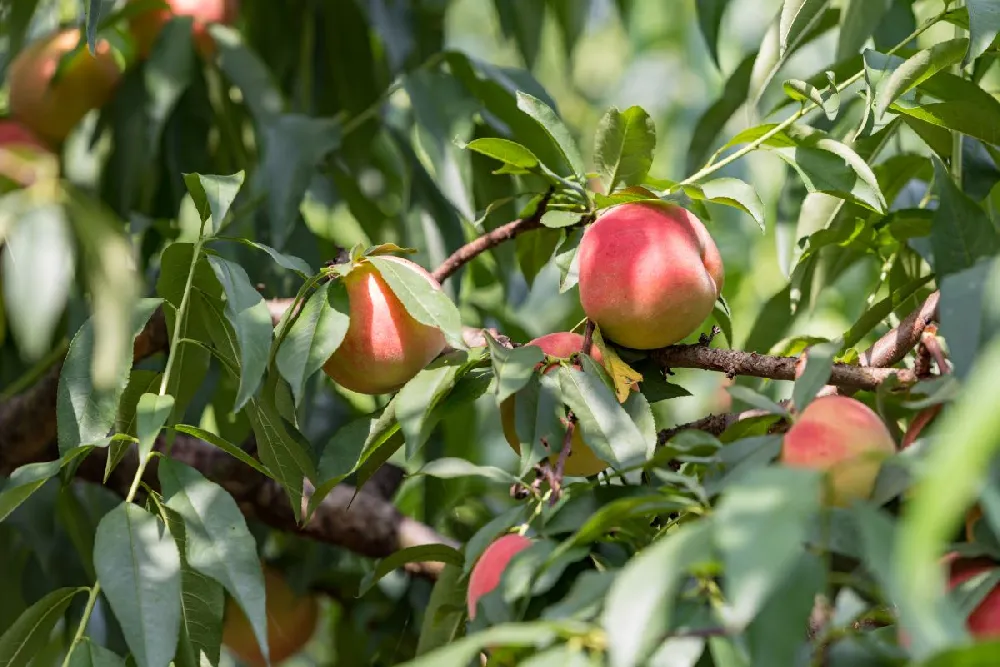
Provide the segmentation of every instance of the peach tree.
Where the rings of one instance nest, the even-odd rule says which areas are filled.
[[[1000,654],[1000,420],[992,374],[1000,369],[1000,47],[1000,7],[994,0],[550,1],[227,0],[21,0],[0,5],[3,83],[0,164],[0,667],[246,664],[711,666],[992,664]]]

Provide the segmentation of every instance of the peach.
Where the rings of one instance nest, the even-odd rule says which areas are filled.
[[[37,136],[30,130],[22,124],[12,120],[0,120],[0,147],[5,147],[15,149],[39,150],[49,152],[48,146]]]
[[[151,9],[134,16],[129,21],[130,29],[141,57],[148,57],[159,34],[165,24],[175,15],[192,17],[192,37],[197,51],[204,57],[210,57],[215,51],[214,41],[208,30],[208,26],[213,23],[228,25],[236,20],[239,9],[239,0],[165,0],[170,8]]]
[[[354,392],[373,395],[393,392],[402,387],[446,348],[445,336],[439,328],[425,325],[413,318],[376,269],[370,262],[363,261],[342,278],[349,298],[350,322],[343,342],[323,366],[323,370],[334,382]],[[384,259],[406,265],[420,274],[438,290],[441,286],[426,270],[411,261],[397,257],[383,256]]]
[[[583,442],[580,429],[575,428],[571,441],[571,451],[566,461],[564,473],[571,476],[591,476],[607,468],[608,464],[597,457],[590,448]],[[527,345],[537,346],[546,354],[554,357],[567,358],[583,349],[584,336],[568,332],[559,332],[542,336],[531,341]],[[520,444],[516,429],[516,418],[515,397],[511,396],[502,403],[500,407],[502,425],[504,436],[514,451],[520,454]],[[563,439],[561,436],[557,442],[550,442],[549,445],[553,452],[549,459],[552,464],[556,463]],[[595,344],[590,353],[593,359],[600,364],[604,363],[603,356]],[[547,373],[555,368],[556,364],[551,364],[543,370]]]
[[[967,618],[967,627],[970,633],[977,639],[995,639],[1000,638],[1000,585],[991,590]],[[956,554],[951,554],[946,559],[950,564],[949,589],[953,589],[960,584],[969,579],[984,572],[995,569],[998,564],[989,559],[981,557],[973,558],[958,558]]]
[[[723,264],[715,243],[699,219],[684,208],[662,202],[635,202],[612,207],[586,230],[579,246],[579,291],[581,304],[587,316],[599,326],[604,337],[624,347],[636,349],[656,349],[676,343],[694,332],[712,312],[724,282]]]
[[[502,574],[512,558],[532,544],[531,539],[519,534],[507,534],[497,539],[486,548],[471,571],[467,593],[467,606],[470,619],[474,619],[476,614],[476,607],[480,599],[495,589],[499,585]]]
[[[267,627],[267,633],[271,664],[278,664],[301,650],[315,632],[319,615],[319,603],[314,595],[299,596],[293,591],[281,573],[269,567],[264,567]],[[241,608],[232,598],[227,598],[223,632],[223,645],[243,662],[254,667],[262,667],[267,664],[262,655],[251,625]]]
[[[16,56],[9,70],[9,104],[11,115],[47,142],[59,145],[90,110],[101,107],[109,101],[121,77],[121,73],[107,40],[100,40],[96,46],[96,54],[91,54],[86,47],[75,53],[62,71],[59,80],[52,81],[62,56],[76,48],[80,38],[80,29],[73,28],[60,31],[29,45]]]
[[[875,412],[856,399],[838,395],[818,397],[803,410],[783,438],[781,461],[788,466],[821,470],[828,474],[828,488],[827,501],[833,506],[846,506],[855,500],[869,498],[883,459],[896,451],[894,442],[887,428]]]

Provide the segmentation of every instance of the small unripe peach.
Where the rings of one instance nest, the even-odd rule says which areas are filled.
[[[499,538],[490,544],[482,554],[471,571],[467,594],[467,606],[470,619],[475,619],[477,602],[483,597],[496,589],[500,582],[502,574],[514,556],[531,545],[531,539],[518,534],[508,534]]]
[[[591,476],[607,468],[608,464],[597,457],[589,446],[584,443],[579,425],[574,430],[571,440],[571,450],[565,464],[564,473],[571,476]],[[581,335],[569,332],[558,332],[539,337],[526,344],[539,347],[547,355],[560,358],[568,358],[582,350],[584,339]],[[520,443],[516,430],[516,410],[515,397],[511,396],[501,403],[500,409],[503,432],[506,439],[515,452],[520,453]],[[554,466],[558,458],[564,438],[559,437],[556,442],[549,443],[550,448],[554,453],[548,458]],[[592,345],[590,355],[599,365],[604,363],[603,356],[596,345]],[[542,371],[547,373],[556,368],[556,364],[551,364]]]
[[[363,394],[383,394],[398,390],[423,369],[444,350],[446,342],[441,329],[425,325],[413,318],[376,269],[370,262],[364,261],[342,278],[349,298],[350,324],[341,345],[327,361],[322,368],[332,380],[346,389]],[[399,257],[385,256],[382,259],[406,265],[421,275],[438,290],[441,286],[425,269],[410,261]]]
[[[164,25],[175,15],[192,17],[192,38],[198,52],[205,57],[212,55],[215,49],[214,41],[207,27],[213,23],[228,25],[235,21],[239,10],[239,0],[166,0],[170,8],[151,9],[132,17],[129,22],[130,30],[136,42],[137,49],[141,57],[148,57],[156,40]]]
[[[271,664],[276,665],[300,651],[315,632],[319,615],[319,603],[314,595],[299,596],[293,591],[281,573],[269,567],[264,567],[263,571],[265,583],[267,632]],[[263,667],[265,663],[251,625],[241,608],[232,598],[227,598],[223,632],[223,644],[243,662],[255,667]]]
[[[579,289],[581,304],[588,317],[598,324],[605,338],[627,348],[655,349],[676,343],[694,332],[712,312],[724,282],[723,264],[716,245],[701,221],[686,209],[668,203],[638,202],[615,206],[597,219],[585,232],[579,246]]]
[[[11,115],[48,142],[59,145],[90,110],[102,107],[110,98],[121,77],[121,73],[106,39],[98,41],[94,55],[85,47],[73,55],[57,80],[53,81],[61,58],[77,46],[80,36],[79,29],[74,28],[61,31],[32,43],[19,53],[11,64],[9,75],[9,103]]]
[[[866,499],[870,496],[883,459],[896,451],[894,442],[886,426],[874,411],[855,399],[837,394],[817,398],[804,409],[784,436],[781,460],[785,465],[820,470],[827,473],[828,502],[835,506],[846,506],[855,500]]]

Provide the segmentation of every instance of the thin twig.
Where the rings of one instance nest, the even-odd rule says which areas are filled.
[[[555,505],[561,495],[562,487],[562,483],[566,462],[571,453],[572,447],[572,441],[576,426],[576,418],[571,411],[567,416],[566,432],[564,437],[563,444],[558,457],[552,479],[550,484],[552,492],[550,504]]]

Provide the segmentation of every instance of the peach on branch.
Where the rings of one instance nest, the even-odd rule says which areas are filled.
[[[967,627],[970,633],[977,639],[995,639],[1000,638],[1000,586],[995,586],[969,615],[967,619]],[[948,589],[953,589],[962,583],[985,572],[996,569],[998,565],[990,559],[981,557],[973,558],[958,558],[956,554],[950,554],[946,559],[950,565]]]
[[[571,441],[571,451],[565,463],[564,473],[571,476],[591,476],[607,468],[608,464],[597,457],[588,445],[583,441],[579,427],[575,427]],[[547,355],[559,358],[568,358],[582,350],[584,339],[581,335],[569,332],[558,332],[542,336],[527,343],[538,347]],[[500,409],[503,432],[506,439],[515,452],[520,453],[520,443],[516,430],[516,408],[515,397],[511,396],[501,403]],[[564,440],[560,437],[557,442],[548,443],[553,452],[549,459],[552,464],[556,462]],[[604,364],[603,356],[597,346],[593,345],[590,352],[591,357],[599,364]],[[556,368],[557,364],[549,364],[542,372],[547,373]]]
[[[265,566],[263,570],[265,585],[267,629],[267,636],[271,665],[278,664],[301,650],[314,634],[319,616],[319,603],[314,595],[297,595],[279,571]],[[249,621],[240,607],[233,599],[229,598],[226,606],[223,631],[223,645],[243,662],[254,667],[262,667],[266,664]]]
[[[239,9],[239,0],[166,0],[167,8],[154,8],[140,13],[132,17],[129,22],[131,32],[136,42],[138,51],[142,57],[148,57],[156,40],[164,25],[174,16],[192,16],[192,37],[197,51],[206,57],[214,53],[215,46],[214,41],[208,30],[208,26],[213,23],[228,25],[236,20]]]
[[[531,539],[519,534],[507,534],[497,539],[489,545],[480,557],[471,571],[467,594],[467,606],[470,619],[474,619],[476,614],[476,607],[480,599],[497,588],[500,582],[502,574],[514,556],[531,545]]]
[[[846,506],[855,500],[866,499],[870,496],[883,459],[896,451],[894,442],[886,426],[874,411],[856,399],[838,395],[818,397],[803,410],[783,438],[781,461],[788,466],[820,470],[827,474],[828,502],[835,506]]]
[[[355,392],[369,395],[388,393],[398,390],[423,369],[445,349],[446,343],[443,332],[438,328],[423,324],[413,317],[372,263],[363,260],[342,278],[349,300],[350,322],[345,336],[340,346],[324,364],[323,370],[338,385]],[[383,256],[383,260],[399,263],[418,273],[439,291],[441,286],[429,273],[417,264],[399,257]]]
[[[107,40],[98,40],[94,55],[85,47],[72,55],[57,79],[55,77],[61,58],[77,46],[80,38],[80,29],[73,28],[60,31],[30,44],[18,54],[11,64],[9,72],[9,104],[11,115],[46,141],[56,144],[61,143],[89,111],[103,106],[111,97],[121,77],[121,72]]]
[[[672,204],[651,201],[622,204],[611,208],[597,219],[585,232],[579,246],[579,289],[581,304],[587,316],[599,326],[604,337],[624,347],[638,349],[655,349],[676,343],[694,332],[712,312],[724,282],[723,264],[716,245],[701,221],[689,211]]]

